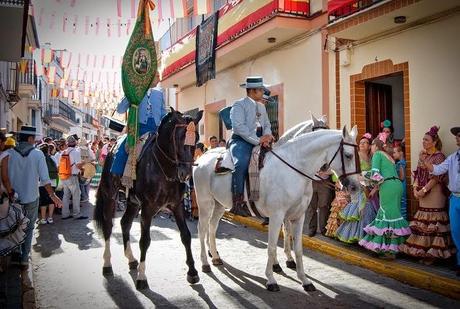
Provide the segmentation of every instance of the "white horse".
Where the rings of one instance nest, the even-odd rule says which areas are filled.
[[[273,266],[276,259],[276,247],[281,226],[285,219],[289,220],[292,226],[294,248],[297,266],[297,275],[306,291],[314,291],[316,287],[306,278],[302,261],[303,254],[302,243],[302,234],[305,212],[310,202],[312,193],[311,179],[320,168],[326,164],[340,176],[346,176],[359,173],[359,167],[356,163],[357,153],[356,137],[357,131],[355,126],[350,134],[344,127],[343,131],[333,130],[321,130],[300,135],[280,146],[273,152],[267,153],[264,167],[260,172],[260,197],[256,204],[257,209],[262,215],[270,217],[268,243],[268,259],[265,273],[267,277],[267,290],[272,291],[280,291],[273,274]],[[202,271],[207,272],[211,271],[206,254],[205,239],[208,235],[213,264],[218,265],[222,263],[216,248],[215,240],[218,223],[226,208],[230,208],[232,204],[231,185],[231,174],[223,175],[217,175],[213,172],[218,153],[212,152],[205,154],[197,160],[193,173],[196,194],[199,211],[199,233],[201,248]]]

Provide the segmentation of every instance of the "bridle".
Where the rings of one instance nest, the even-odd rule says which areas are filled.
[[[154,141],[154,146],[158,149],[162,156],[170,162],[176,167],[176,171],[179,164],[188,164],[192,165],[195,161],[187,161],[179,160],[177,152],[176,133],[177,128],[187,127],[189,124],[176,124],[172,132],[173,142],[173,149],[174,157],[172,157],[166,153],[158,143],[158,133],[155,134]],[[177,176],[171,177],[167,176],[157,156],[153,150],[153,156],[159,167],[165,177],[167,181],[173,182],[178,180]]]
[[[325,166],[327,170],[340,152],[341,162],[342,173],[339,177],[339,181],[351,175],[358,174],[362,173],[361,172],[358,151],[358,145],[350,143],[344,142],[343,137],[338,148],[329,162]],[[277,158],[289,167],[301,175],[309,179],[314,182],[322,184],[329,187],[334,188],[334,185],[327,181],[323,179],[317,174],[313,175],[319,179],[313,178],[313,177],[306,174],[293,166],[277,154],[272,150],[269,151]],[[355,171],[347,173],[345,167],[345,161],[344,146],[351,146],[354,148],[355,162]]]

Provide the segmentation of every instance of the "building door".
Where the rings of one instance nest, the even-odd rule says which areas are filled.
[[[365,82],[365,94],[366,116],[366,131],[371,133],[375,137],[381,130],[381,124],[385,119],[393,120],[392,99],[392,88],[390,85],[380,84],[372,82]]]
[[[270,102],[265,105],[269,120],[270,120],[271,126],[272,134],[275,138],[275,140],[279,140],[279,125],[278,112],[279,106],[278,101],[279,99],[277,95],[275,96],[271,96],[271,102]]]

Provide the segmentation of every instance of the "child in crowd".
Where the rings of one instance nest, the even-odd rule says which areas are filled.
[[[403,146],[399,145],[394,147],[393,152],[393,158],[396,162],[396,170],[398,174],[398,176],[401,181],[403,189],[403,192],[401,202],[401,214],[403,218],[407,220],[407,202],[406,195],[407,197],[406,186],[406,175],[405,171],[406,167],[406,162],[404,154]]]

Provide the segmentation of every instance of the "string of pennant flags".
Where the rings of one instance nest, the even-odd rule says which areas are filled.
[[[110,37],[116,34],[120,37],[124,35],[129,36],[136,18],[138,0],[115,0],[117,7],[117,18],[96,16],[81,16],[67,12],[63,12],[54,8],[46,11],[44,7],[41,7],[36,17],[33,3],[29,12],[36,18],[39,27],[47,26],[49,30],[62,30],[63,33],[81,34],[88,35],[93,34],[97,36],[103,34]],[[157,29],[160,22],[170,19],[183,18],[192,15],[205,15],[211,13],[211,0],[193,0],[193,10],[187,6],[188,1],[184,0],[152,0],[156,7],[152,12],[153,29]],[[130,13],[123,12],[124,3],[130,1]],[[77,0],[70,0],[70,9],[75,6]],[[68,1],[60,0],[62,1],[54,0],[62,4]]]
[[[114,108],[121,99],[123,93],[121,85],[120,70],[122,59],[122,55],[109,55],[78,52],[67,50],[55,50],[49,47],[34,49],[30,47],[34,59],[22,59],[18,65],[18,70],[24,73],[28,70],[34,70],[36,75],[45,78],[50,86],[50,98],[68,98],[75,106],[102,109]],[[125,36],[130,37],[136,20],[139,0],[111,0],[116,8],[116,15],[108,16],[95,16],[75,14],[73,8],[77,6],[80,0],[49,0],[54,5],[40,6],[38,12],[34,10],[34,2],[42,0],[34,0],[28,12],[34,17],[39,28],[49,31],[66,33],[66,35],[87,36],[103,36],[116,39]],[[211,13],[211,0],[152,0],[156,7],[151,13],[153,29],[157,29],[160,22],[169,19],[182,18],[192,15],[199,15]],[[193,2],[193,11],[190,6]]]

